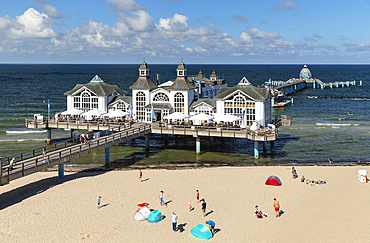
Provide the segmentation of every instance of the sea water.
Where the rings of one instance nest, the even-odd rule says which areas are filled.
[[[355,87],[315,89],[308,88],[292,94],[293,104],[284,108],[273,109],[273,115],[286,115],[294,117],[292,126],[279,128],[279,137],[272,148],[268,145],[267,153],[262,153],[262,143],[260,143],[260,159],[254,160],[253,142],[246,139],[215,138],[212,146],[208,137],[201,138],[201,155],[195,155],[195,137],[170,136],[167,145],[160,135],[151,135],[149,154],[145,150],[144,138],[127,142],[110,149],[111,161],[118,162],[125,166],[132,165],[159,165],[168,164],[183,165],[196,164],[240,165],[263,164],[275,165],[288,164],[326,164],[329,157],[336,163],[348,163],[369,162],[369,150],[370,124],[368,111],[370,107],[370,76],[370,65],[308,65],[314,77],[326,82],[362,80],[362,87],[357,81]],[[48,100],[51,108],[50,117],[66,108],[66,97],[64,93],[72,89],[75,85],[88,83],[95,75],[99,75],[105,82],[117,85],[131,94],[130,86],[138,79],[138,65],[89,65],[1,64],[0,69],[0,153],[3,157],[45,146],[47,134],[44,129],[27,129],[24,124],[25,118],[30,118],[35,114],[48,115]],[[229,87],[236,85],[244,76],[255,86],[261,85],[270,79],[284,81],[298,76],[303,65],[203,65],[187,64],[188,75],[196,75],[200,70],[208,78],[214,70],[218,77],[225,79]],[[175,79],[177,65],[149,65],[151,78],[155,83],[157,72],[161,83]],[[85,165],[104,165],[104,150],[75,160],[72,164]],[[70,131],[61,130],[52,130],[52,141],[59,141],[70,136]]]

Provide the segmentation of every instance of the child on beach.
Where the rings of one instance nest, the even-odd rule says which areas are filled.
[[[101,196],[99,196],[98,199],[97,205],[98,204],[97,208],[99,209],[100,207]]]
[[[163,191],[160,191],[160,195],[159,196],[160,200],[160,204],[161,206],[166,205],[167,206],[164,201],[163,196]]]
[[[141,183],[142,181],[142,172],[140,168],[139,170],[139,179]]]
[[[189,212],[191,212],[193,207],[192,206],[190,202],[188,202],[189,208]]]
[[[292,170],[292,179],[294,179],[298,178],[298,175],[293,165]]]
[[[198,203],[199,201],[199,190],[196,190],[196,196]]]

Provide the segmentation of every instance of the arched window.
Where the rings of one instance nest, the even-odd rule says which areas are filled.
[[[169,99],[167,95],[163,93],[157,93],[153,98],[153,102],[169,102]]]
[[[184,95],[181,93],[179,92],[175,94],[174,99],[174,112],[182,112],[186,111],[184,109]]]
[[[120,110],[124,112],[128,112],[128,107],[125,103],[121,102],[120,101],[117,105],[117,110]]]
[[[145,121],[145,112],[144,108],[146,103],[146,98],[144,92],[141,92],[141,91],[136,94],[136,117],[138,121]]]
[[[73,97],[74,103],[74,108],[83,110],[84,112],[88,111],[92,109],[97,109],[98,107],[98,98],[94,94],[89,91],[85,89],[79,94]]]
[[[243,95],[239,92],[232,97],[224,102],[224,113],[226,114],[230,114],[242,117],[243,113],[244,108],[245,109],[245,113],[244,118],[245,119],[247,124],[250,125],[255,121],[255,102],[251,100],[247,100],[244,95]]]

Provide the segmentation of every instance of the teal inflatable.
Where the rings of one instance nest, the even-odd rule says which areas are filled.
[[[212,234],[211,232],[207,226],[203,224],[199,224],[191,229],[191,231],[192,235],[198,238],[207,240],[212,238]]]
[[[148,222],[151,223],[156,223],[160,222],[163,218],[163,217],[162,213],[158,210],[154,210],[149,216],[148,218]]]

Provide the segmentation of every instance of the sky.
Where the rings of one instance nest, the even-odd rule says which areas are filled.
[[[370,64],[370,0],[343,1],[325,0],[294,0],[290,1],[270,0],[144,0],[0,0],[0,63],[57,63],[138,64],[144,60],[149,64],[177,64],[183,59],[186,64]]]

